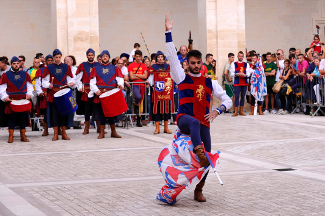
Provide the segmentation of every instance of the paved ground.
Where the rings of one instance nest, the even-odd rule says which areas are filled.
[[[27,132],[30,143],[20,143],[16,132],[15,143],[7,144],[7,131],[0,130],[0,215],[170,215],[324,215],[325,151],[324,140],[325,118],[305,116],[300,114],[281,116],[274,115],[237,117],[233,118],[228,114],[219,117],[211,126],[213,150],[221,150],[219,172],[225,186],[220,186],[216,177],[212,174],[208,176],[204,194],[207,199],[207,203],[198,203],[193,200],[193,191],[189,191],[175,206],[160,205],[155,202],[154,197],[164,183],[156,161],[161,148],[172,141],[172,135],[163,134],[153,135],[154,127],[127,129],[118,128],[118,132],[122,135],[122,139],[107,138],[97,141],[95,130],[91,130],[91,134],[84,136],[81,130],[68,130],[71,141],[51,141],[52,136],[42,138],[38,132]],[[292,168],[296,170],[280,172],[273,169]],[[176,126],[170,126],[174,131]]]

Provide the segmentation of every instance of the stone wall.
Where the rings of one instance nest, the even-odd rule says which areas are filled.
[[[274,52],[279,48],[284,50],[286,57],[288,57],[288,51],[290,47],[301,49],[303,53],[305,48],[309,47],[313,39],[313,35],[317,32],[312,18],[321,12],[321,4],[322,0],[273,0],[266,1],[256,0],[245,0],[246,18],[246,46],[248,50],[255,49],[258,53]]]
[[[194,41],[194,48],[199,49],[201,44],[205,42],[201,42],[207,39],[203,36],[199,35],[198,6],[197,0],[155,0],[149,1],[131,0],[99,0],[99,30],[100,50],[106,49],[110,51],[111,57],[115,57],[124,52],[129,53],[132,51],[134,43],[138,42],[141,46],[140,50],[142,51],[144,55],[148,55],[146,48],[140,33],[141,31],[149,48],[150,53],[155,53],[159,50],[165,51],[165,39],[164,14],[168,13],[170,20],[174,20],[173,39],[178,50],[181,45],[188,45],[189,30],[192,30],[192,38]],[[202,51],[206,52],[206,48]]]
[[[51,0],[30,0],[26,1],[22,0],[1,0],[0,24],[1,28],[0,33],[0,56],[7,55],[9,59],[14,55],[25,55],[26,59],[26,66],[31,66],[36,53],[41,52],[46,55],[52,52],[54,47],[51,29]]]

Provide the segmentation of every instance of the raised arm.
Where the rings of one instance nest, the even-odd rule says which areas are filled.
[[[176,49],[174,44],[172,38],[171,30],[173,25],[173,21],[170,21],[166,13],[165,18],[165,24],[166,30],[165,34],[166,38],[166,56],[170,64],[170,71],[171,77],[175,82],[177,84],[181,83],[185,78],[186,76],[184,70],[181,66],[177,56]]]

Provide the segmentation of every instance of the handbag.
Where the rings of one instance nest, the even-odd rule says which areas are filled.
[[[278,93],[281,89],[282,85],[284,81],[285,80],[280,80],[276,82],[272,88],[272,89],[274,93]]]
[[[286,92],[287,94],[288,85],[286,84],[284,84],[281,89],[280,92],[281,95],[286,96],[287,95]]]

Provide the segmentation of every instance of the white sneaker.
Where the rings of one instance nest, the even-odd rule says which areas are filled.
[[[290,113],[286,110],[282,113],[282,115],[286,115]]]
[[[123,124],[120,120],[117,124],[116,122],[116,126],[119,127],[123,127]]]
[[[274,108],[271,112],[271,114],[276,114],[277,112]]]
[[[297,108],[296,111],[296,113],[299,113],[300,112],[300,108]]]
[[[151,121],[146,125],[149,126],[153,126],[153,122]]]
[[[275,114],[280,115],[282,115],[284,111],[282,110],[284,109],[279,109],[279,111]]]
[[[269,112],[270,111],[266,110],[262,113],[266,115],[267,114],[269,114]]]

